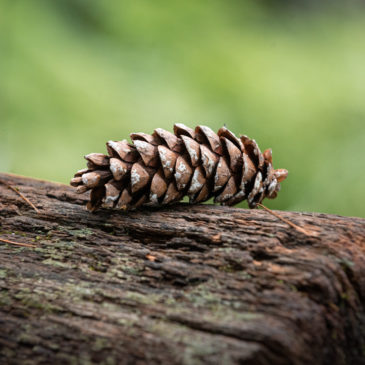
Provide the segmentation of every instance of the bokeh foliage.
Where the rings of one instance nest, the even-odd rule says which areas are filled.
[[[110,139],[124,139],[133,131],[151,132],[156,126],[171,130],[173,122],[179,121],[191,126],[206,124],[216,130],[224,123],[237,134],[245,134],[256,139],[262,149],[273,147],[275,167],[286,167],[290,173],[277,199],[266,202],[268,206],[277,209],[329,212],[338,214],[365,216],[364,200],[365,90],[365,9],[355,6],[348,7],[328,5],[313,9],[300,7],[272,6],[270,2],[242,1],[126,1],[75,0],[45,1],[9,0],[0,2],[0,170],[67,183],[75,170],[84,167],[83,155],[90,152],[105,152],[104,142]]]

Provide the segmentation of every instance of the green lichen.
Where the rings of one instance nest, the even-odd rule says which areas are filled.
[[[215,251],[218,252],[233,253],[237,251],[235,248],[229,247],[221,247],[217,248],[214,248],[213,251],[214,253]]]
[[[193,306],[198,307],[204,307],[208,308],[217,304],[221,302],[220,296],[216,293],[221,287],[220,283],[213,280],[209,281],[196,286],[191,290],[186,293],[186,297]]]
[[[346,258],[336,258],[336,261],[340,263],[341,265],[342,266],[347,268],[351,268],[355,265],[354,262]]]
[[[235,272],[236,271],[234,267],[232,265],[228,264],[227,265],[221,266],[220,265],[219,270],[224,272],[231,273]]]
[[[7,291],[1,291],[0,296],[0,307],[4,307],[11,306],[12,302],[12,300]]]
[[[102,338],[98,337],[94,342],[91,347],[93,351],[97,351],[98,352],[108,347],[110,347],[110,340],[109,342],[106,338]]]
[[[243,276],[243,278],[248,280],[252,278],[252,274],[251,276],[247,271],[241,271],[243,272],[238,272],[237,275],[238,275],[242,278]]]
[[[13,295],[13,298],[17,299],[25,309],[33,309],[40,310],[43,314],[47,314],[55,312],[61,311],[60,307],[50,302],[54,298],[49,298],[49,293],[44,293],[40,294],[33,291],[27,288],[24,288]]]
[[[201,365],[206,363],[206,358],[215,354],[220,351],[219,359],[221,364],[227,364],[232,362],[229,361],[230,355],[219,349],[223,344],[219,346],[216,342],[212,341],[204,340],[199,340],[201,341],[196,340],[185,348],[183,355],[183,364],[190,365]]]
[[[91,359],[89,353],[81,353],[79,356],[79,360],[78,364],[83,365],[93,365],[94,363]]]
[[[78,281],[75,283],[71,282],[65,283],[63,287],[62,288],[62,295],[66,295],[71,296],[74,300],[85,299],[92,299],[96,296],[97,292],[96,288],[92,287],[90,283],[82,281]]]
[[[19,343],[23,343],[31,345],[35,345],[37,342],[37,338],[32,334],[26,333],[28,332],[22,332],[18,335],[17,340]]]
[[[3,279],[7,277],[7,270],[1,269],[0,270],[0,279]]]
[[[298,289],[295,285],[291,284],[290,283],[289,287],[291,291],[297,292],[298,290]]]
[[[58,231],[65,232],[68,234],[77,238],[83,239],[88,238],[95,233],[94,232],[93,230],[88,228],[78,229],[74,229],[67,227],[63,226],[59,226],[58,229]]]
[[[75,247],[76,242],[71,240],[72,241],[57,241],[52,243],[52,247],[53,247],[58,250],[72,251]]]
[[[72,269],[77,267],[77,265],[69,262],[64,262],[57,260],[52,259],[54,258],[48,258],[50,259],[43,260],[42,263],[47,265],[51,265],[57,267]],[[61,257],[58,257],[58,259],[61,259]]]
[[[140,259],[135,258],[131,259],[126,256],[115,255],[112,259],[106,274],[110,277],[116,277],[120,279],[127,280],[133,280],[132,277],[135,276],[140,276],[144,269],[144,261]]]
[[[181,362],[188,365],[193,364],[203,364],[207,363],[207,358],[217,353],[225,354],[226,344],[218,340],[213,336],[209,334],[205,334],[198,331],[194,332],[188,327],[182,324],[157,319],[145,324],[146,330],[162,338],[167,342],[179,343],[179,349],[182,343],[184,347],[183,353],[179,350],[173,355],[177,359],[181,359]],[[223,359],[220,355],[220,360],[222,364],[229,363],[230,355],[228,352]]]
[[[160,301],[161,297],[160,295],[152,294],[150,294],[146,295],[135,292],[130,291],[126,291],[123,295],[122,301],[123,300],[131,301],[135,302],[139,304],[148,305],[154,305],[158,303]]]
[[[1,351],[5,359],[8,358],[8,359],[12,359],[14,358],[16,354],[15,351],[14,351],[10,348],[6,346],[2,346],[2,347]]]
[[[42,253],[47,256],[51,257],[52,256],[63,254],[70,255],[70,252],[74,250],[75,245],[75,241],[60,241],[56,240],[51,243],[51,245],[48,241],[44,240],[41,240],[38,247],[34,249],[37,252]]]
[[[116,364],[116,360],[110,355],[111,356],[107,356],[105,360],[103,361],[102,365],[114,365]]]

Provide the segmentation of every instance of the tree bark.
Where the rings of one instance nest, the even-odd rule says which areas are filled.
[[[311,213],[278,212],[284,217],[317,234],[307,237],[264,211],[239,209],[207,205],[180,204],[161,209],[145,209],[129,212],[102,209],[93,214],[86,211],[85,204],[89,195],[75,195],[74,189],[65,185],[0,173],[1,181],[16,187],[39,209],[39,214],[17,194],[4,184],[0,184],[0,239],[34,244],[36,248],[21,247],[0,242],[0,364],[280,364],[364,364],[365,340],[365,253],[365,219]]]

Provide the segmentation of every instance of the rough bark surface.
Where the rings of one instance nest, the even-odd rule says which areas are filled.
[[[87,197],[74,194],[73,189],[64,185],[0,173],[0,179],[16,187],[37,206],[39,215],[13,191],[0,183],[0,238],[34,244],[37,248],[28,248],[0,243],[0,364],[207,364],[364,364],[365,338],[365,220],[331,215],[279,212],[285,217],[306,228],[318,232],[316,237],[306,237],[264,211],[238,209],[206,205],[196,206],[181,204],[161,209],[145,209],[132,212],[111,211],[103,209],[92,214],[84,210]]]

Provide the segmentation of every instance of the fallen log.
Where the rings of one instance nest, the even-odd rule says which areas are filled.
[[[93,214],[85,210],[86,195],[76,195],[73,189],[65,185],[0,173],[0,239],[36,246],[22,247],[0,241],[0,364],[201,364],[364,364],[365,340],[365,219],[310,213],[280,212],[282,216],[317,234],[309,236],[295,230],[265,211],[212,206],[180,204],[161,209],[143,209],[131,212],[102,209]],[[37,212],[8,185],[18,189],[37,208]]]

